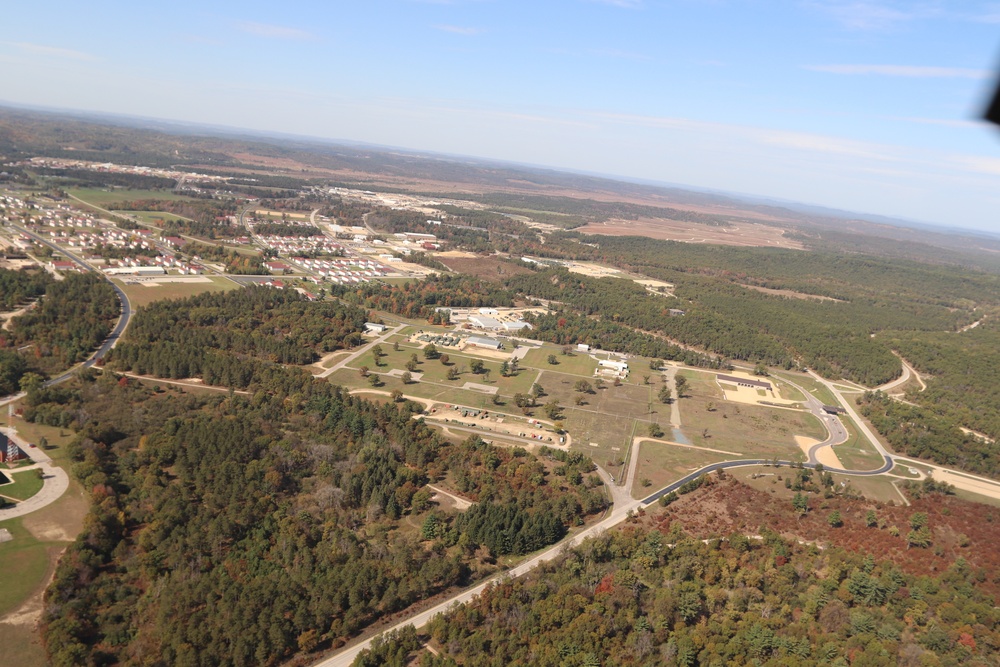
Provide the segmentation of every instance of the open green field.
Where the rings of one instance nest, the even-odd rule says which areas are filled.
[[[845,415],[839,415],[840,420],[845,426],[848,433],[848,439],[844,444],[833,446],[833,451],[837,454],[838,458],[846,469],[857,470],[870,470],[879,468],[884,462],[881,456],[862,434],[852,419]]]
[[[66,448],[76,435],[70,430],[27,422],[20,418],[14,418],[12,424],[8,424],[7,418],[5,414],[0,420],[0,424],[14,426],[19,436],[31,443],[39,443],[43,436],[48,442],[44,450],[57,464],[61,464],[70,458]]]
[[[0,643],[3,647],[3,663],[24,667],[43,667],[49,663],[40,642],[35,622],[43,609],[42,593],[62,551],[75,537],[82,527],[89,503],[78,482],[71,480],[69,490],[56,502],[27,516],[0,522],[0,527],[10,531],[14,539],[0,545],[0,562],[4,565],[5,581],[0,590],[0,618],[6,617],[0,625]],[[16,616],[6,616],[13,612]]]
[[[192,219],[166,212],[150,211],[120,211],[120,213],[131,215],[145,223],[152,224],[161,220],[165,222],[174,221],[189,221]]]
[[[680,400],[680,408],[685,431],[693,445],[736,452],[755,458],[778,458],[796,461],[804,461],[805,457],[793,438],[798,435],[822,440],[826,434],[825,427],[811,414],[806,412],[714,400],[694,395]]]
[[[897,505],[903,504],[903,498],[893,484],[892,478],[884,476],[865,477],[838,475],[833,473],[834,482],[838,487],[842,481],[847,483],[856,491],[860,492],[865,498],[885,503],[891,502]]]
[[[550,370],[562,373],[592,378],[598,363],[586,353],[571,353],[563,356],[559,347],[546,345],[529,351],[522,360],[522,365],[544,370]],[[547,360],[550,355],[554,355],[558,364],[549,364]]]
[[[807,375],[802,374],[780,373],[775,373],[775,377],[788,380],[802,387],[825,405],[841,405],[828,388]]]
[[[48,566],[45,545],[35,538],[23,525],[23,518],[0,522],[0,528],[6,528],[14,536],[13,540],[0,544],[0,560],[4,565],[5,575],[4,584],[0,589],[0,617],[16,608],[41,584]]]
[[[209,282],[168,282],[160,284],[154,284],[152,280],[137,284],[128,282],[120,278],[112,279],[128,296],[133,307],[140,307],[156,301],[167,299],[179,299],[207,292],[220,292],[240,288],[239,284],[227,278],[218,276],[205,276]]]
[[[716,380],[717,371],[698,371],[687,369],[678,369],[677,375],[687,378],[687,385],[685,388],[685,396],[692,396],[705,397],[722,400],[723,393]],[[676,397],[675,388],[671,382],[670,388]]]
[[[639,448],[639,458],[632,493],[633,498],[640,499],[696,470],[713,463],[731,458],[721,454],[650,441],[643,441]],[[644,480],[650,480],[649,486],[642,485]]]
[[[38,475],[37,469],[16,473],[8,473],[7,476],[12,480],[12,484],[6,484],[0,487],[0,495],[19,500],[25,500],[32,497],[40,491],[43,485],[43,481]]]
[[[102,207],[111,203],[149,199],[172,200],[179,200],[190,201],[191,197],[176,194],[170,190],[107,189],[101,188],[77,188],[66,191],[70,194],[88,203]]]

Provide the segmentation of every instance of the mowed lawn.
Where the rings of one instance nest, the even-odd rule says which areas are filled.
[[[156,301],[167,299],[179,299],[207,292],[220,292],[240,288],[241,285],[227,278],[216,276],[207,276],[208,282],[167,282],[156,285],[152,279],[142,283],[131,283],[119,278],[112,279],[128,296],[133,308],[144,306]]]
[[[40,491],[43,485],[43,481],[38,475],[37,468],[19,473],[7,471],[3,474],[10,479],[13,483],[0,485],[0,495],[19,500],[25,500],[32,497]]]
[[[643,441],[639,447],[635,481],[632,491],[632,497],[636,499],[644,498],[667,485],[707,465],[732,458],[723,454],[666,444],[654,441]],[[633,450],[632,455],[637,455]]]
[[[565,355],[561,354],[561,349],[553,346],[545,346],[528,351],[523,360],[522,365],[544,370],[551,370],[586,377],[592,377],[598,363],[587,354],[575,352]],[[554,355],[557,363],[553,364],[548,363],[549,355]]]

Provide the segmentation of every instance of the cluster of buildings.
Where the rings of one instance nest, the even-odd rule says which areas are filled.
[[[205,272],[204,268],[196,264],[186,262],[178,257],[160,255],[152,258],[141,256],[119,260],[108,260],[108,267],[103,271],[109,275],[163,275],[170,271],[174,271],[181,275],[199,275]]]
[[[383,277],[390,273],[389,269],[377,261],[359,257],[327,259],[293,258],[294,262],[304,267],[322,280],[338,283],[355,283],[366,282],[374,278]]]
[[[328,254],[339,254],[343,252],[343,245],[326,236],[312,237],[290,237],[269,235],[257,237],[259,241],[282,256],[293,256],[297,254],[311,253]],[[236,239],[238,243],[242,239]],[[246,238],[247,243],[251,241]]]
[[[85,170],[106,173],[118,173],[168,178],[176,180],[183,180],[188,179],[200,181],[208,181],[221,183],[229,180],[228,177],[132,165],[120,165],[112,163],[100,163],[89,161],[58,158],[36,157],[24,161],[10,164],[10,166],[22,166]]]

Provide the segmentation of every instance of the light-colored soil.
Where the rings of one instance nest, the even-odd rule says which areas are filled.
[[[774,390],[768,391],[762,396],[757,388],[753,387],[738,386],[731,383],[717,381],[718,385],[722,388],[725,400],[741,403],[755,405],[763,401],[773,404],[788,406],[798,405],[798,402],[781,398]],[[761,378],[739,371],[733,371],[726,374],[736,377],[745,378],[749,380],[761,380]],[[770,378],[763,381],[769,381],[774,388],[774,381]]]
[[[696,243],[720,244],[725,245],[803,249],[804,245],[783,236],[785,229],[754,223],[743,223],[726,227],[719,227],[687,222],[640,218],[636,220],[610,220],[604,223],[592,224],[577,228],[576,231],[593,234],[620,236],[643,236],[657,239]]]
[[[842,464],[832,446],[828,446],[819,449],[816,454],[817,460],[826,467],[832,468],[845,469],[845,466]],[[796,435],[793,436],[796,443],[807,457],[811,447],[821,442],[817,439]]]
[[[823,301],[842,302],[844,301],[830,297],[803,293],[790,290],[766,288],[761,286],[749,285],[742,285],[742,287],[763,293],[780,296],[784,296],[797,299],[810,299]]]
[[[955,474],[939,468],[935,468],[933,472],[933,478],[937,481],[943,481],[953,485],[957,488],[998,500],[1000,500],[1000,483],[977,479],[968,477],[964,475]]]
[[[511,416],[491,412],[487,418],[473,417],[463,417],[458,410],[447,408],[439,404],[433,413],[425,418],[430,421],[454,423],[460,426],[473,426],[482,430],[484,436],[491,432],[534,439],[551,447],[566,447],[558,443],[558,437],[552,433],[552,425],[536,419],[536,425],[532,425]],[[553,438],[553,442],[548,442],[549,437]]]
[[[576,273],[592,277],[621,276],[621,271],[613,267],[603,266],[598,264],[582,262],[575,262],[566,266],[571,273]]]

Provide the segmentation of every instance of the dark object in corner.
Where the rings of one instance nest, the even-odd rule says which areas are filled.
[[[997,89],[993,96],[992,100],[988,107],[984,115],[985,119],[995,124],[1000,125],[1000,78],[998,78]]]

